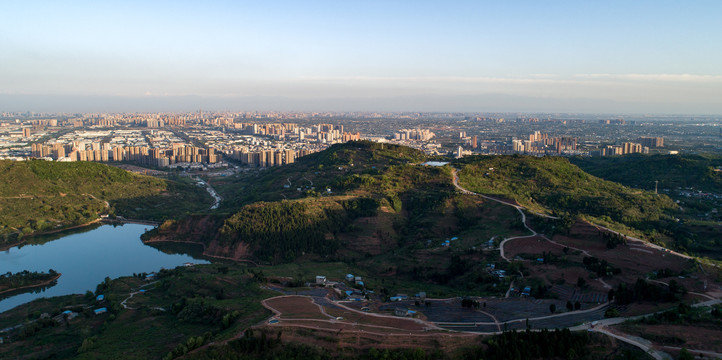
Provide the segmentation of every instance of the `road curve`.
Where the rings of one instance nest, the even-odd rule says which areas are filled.
[[[525,228],[532,233],[531,235],[517,236],[504,239],[500,244],[500,254],[503,259],[509,262],[512,261],[506,257],[504,251],[504,246],[508,241],[516,239],[527,238],[538,236],[553,244],[562,247],[566,247],[573,250],[579,251],[588,256],[592,255],[585,250],[561,244],[550,239],[544,235],[537,232],[535,230],[528,226],[524,207],[520,205],[514,204],[482,194],[473,192],[462,187],[459,183],[458,169],[452,168],[452,181],[454,186],[460,191],[465,194],[479,196],[485,199],[497,202],[509,206],[514,207],[520,214],[522,218],[522,223]],[[535,213],[536,215],[553,219],[560,219],[557,217],[551,216],[543,214]]]
[[[479,196],[489,200],[495,201],[499,203],[514,207],[521,213],[524,227],[530,231],[535,235],[539,235],[548,241],[559,246],[567,247],[571,249],[580,251],[587,256],[592,256],[588,252],[584,250],[563,245],[548,238],[542,234],[538,234],[526,224],[526,217],[523,211],[525,209],[523,206],[514,204],[468,190],[460,186],[458,182],[459,178],[458,169],[452,167],[452,174],[453,184],[457,189],[466,194]],[[598,229],[607,231],[624,237],[628,240],[640,243],[644,246],[660,251],[662,251],[687,259],[695,259],[695,258],[666,248],[635,237],[628,236],[619,232],[600,225],[589,222],[590,224]],[[510,261],[504,256],[503,245],[506,241],[530,236],[523,236],[506,239],[501,243],[500,248],[501,255],[505,260]],[[551,216],[538,213],[534,213],[540,216],[554,219],[558,219],[558,217]]]
[[[649,346],[631,338],[615,334],[602,328],[595,328],[590,330],[604,334],[638,347],[657,360],[672,360],[671,356],[663,352],[656,350]]]

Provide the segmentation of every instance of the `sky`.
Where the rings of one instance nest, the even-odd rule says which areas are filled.
[[[37,1],[0,1],[0,111],[187,111],[200,108],[220,110],[381,111],[482,111],[722,114],[722,1],[437,1],[281,1]]]

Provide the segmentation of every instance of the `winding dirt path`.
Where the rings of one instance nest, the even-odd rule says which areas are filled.
[[[368,328],[382,330],[391,330],[404,334],[384,333],[378,333],[378,335],[390,336],[401,335],[407,336],[412,334],[416,336],[423,335],[429,336],[423,332],[430,330],[444,330],[435,324],[430,322],[415,318],[400,318],[396,316],[362,312],[358,310],[350,308],[339,302],[334,302],[334,305],[342,308],[347,311],[353,312],[364,316],[393,319],[395,321],[402,319],[422,325],[423,330],[412,330],[380,325],[368,324],[361,324],[354,322],[340,320],[326,313],[322,305],[318,304],[313,301],[313,297],[301,295],[284,295],[262,300],[260,304],[274,313],[270,320],[278,320],[273,324],[282,324],[282,326],[302,327],[317,330],[330,330],[322,325],[316,326],[292,324],[294,322],[315,322],[323,324],[338,324],[340,323],[360,328]],[[308,318],[294,319],[281,319],[282,312],[269,304],[269,301],[285,298],[297,298],[299,297],[309,299],[314,305],[318,306],[322,314],[329,317],[328,320]],[[353,332],[373,334],[367,330],[355,330],[343,329],[344,332]]]
[[[543,234],[537,232],[527,224],[527,218],[523,206],[504,201],[499,199],[482,194],[473,192],[462,187],[459,183],[459,179],[458,170],[454,168],[452,171],[452,181],[454,186],[460,191],[465,194],[477,196],[515,208],[519,213],[522,219],[523,227],[533,234],[529,235],[517,236],[504,239],[500,244],[500,256],[508,262],[512,261],[506,257],[504,251],[504,246],[508,241],[518,239],[530,238],[538,236],[551,243],[564,248],[564,247],[581,252],[587,256],[591,256],[592,255],[585,250],[564,245],[550,239]],[[533,213],[536,215],[552,219],[558,219],[560,218],[548,215],[539,213]]]

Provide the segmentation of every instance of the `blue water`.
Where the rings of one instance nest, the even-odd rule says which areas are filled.
[[[39,245],[23,245],[0,252],[0,273],[17,272],[25,270],[46,272],[52,269],[62,274],[56,285],[37,293],[24,293],[0,300],[0,313],[38,298],[84,293],[88,290],[94,291],[97,285],[107,277],[114,278],[145,272],[149,273],[165,268],[173,268],[187,262],[199,264],[209,262],[183,254],[168,254],[142,243],[140,236],[150,226],[134,224],[127,224],[120,226],[104,225],[87,232],[71,234]]]

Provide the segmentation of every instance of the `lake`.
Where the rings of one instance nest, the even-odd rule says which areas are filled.
[[[86,230],[70,232],[54,236],[58,239],[46,238],[44,243],[23,245],[0,252],[0,273],[17,272],[25,270],[44,272],[52,269],[62,274],[56,285],[36,293],[23,293],[0,300],[0,313],[38,298],[75,294],[83,294],[88,290],[95,291],[97,285],[107,277],[114,278],[145,272],[150,273],[164,268],[168,269],[190,262],[205,265],[208,261],[186,254],[169,254],[144,244],[139,236],[152,227],[146,225],[126,224],[124,225],[104,225]],[[31,240],[35,243],[44,240],[40,238]]]

